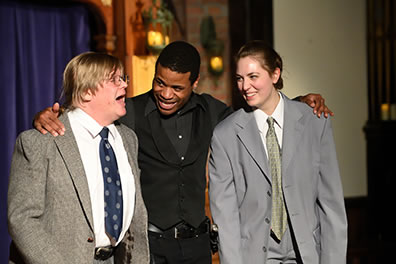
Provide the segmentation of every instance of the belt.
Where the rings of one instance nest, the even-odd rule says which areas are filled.
[[[106,260],[110,258],[114,254],[116,247],[112,247],[110,246],[108,247],[101,247],[95,248],[95,254],[94,258],[97,260]]]
[[[209,224],[206,219],[205,221],[200,224],[197,228],[195,228],[187,223],[183,222],[177,225],[176,226],[166,230],[162,230],[156,226],[150,223],[148,223],[148,230],[150,234],[161,238],[182,239],[186,239],[195,237],[199,237],[200,235],[208,233],[209,229]]]

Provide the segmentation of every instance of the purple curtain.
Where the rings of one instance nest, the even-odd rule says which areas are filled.
[[[0,131],[1,145],[3,149],[0,154],[0,263],[7,263],[10,239],[7,229],[7,192],[10,163],[16,137],[21,131],[31,128],[34,114],[59,100],[62,81],[63,70],[70,59],[80,53],[91,49],[90,15],[88,10],[84,5],[77,3],[67,3],[59,4],[59,1],[47,1],[43,3],[36,1],[8,1],[0,0],[0,85],[0,119],[2,127]],[[57,2],[56,7],[52,2]]]

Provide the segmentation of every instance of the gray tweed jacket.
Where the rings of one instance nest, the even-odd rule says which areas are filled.
[[[67,115],[62,115],[59,120],[65,125],[66,131],[64,136],[54,137],[50,134],[44,135],[35,130],[29,130],[21,133],[17,139],[12,160],[8,193],[8,220],[9,232],[13,241],[10,247],[10,263],[50,263],[54,264],[73,263],[87,263],[92,264],[94,259],[95,237],[93,229],[93,219],[88,184],[76,141],[71,128]],[[138,144],[136,134],[124,125],[116,124],[117,129],[121,135],[135,179],[136,197],[134,215],[129,229],[119,246],[115,255],[115,263],[149,263],[149,254],[147,234],[147,212],[141,195],[140,180],[140,171],[137,164],[137,154]]]

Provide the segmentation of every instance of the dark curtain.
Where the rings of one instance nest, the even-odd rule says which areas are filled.
[[[32,128],[32,120],[35,113],[59,100],[62,81],[62,75],[66,64],[74,56],[82,52],[90,50],[90,39],[91,39],[89,10],[83,5],[78,3],[60,3],[56,1],[39,2],[35,1],[8,1],[0,0],[0,118],[1,123],[0,136],[3,149],[0,154],[0,263],[7,263],[10,240],[7,229],[7,192],[10,163],[16,137],[21,131]]]

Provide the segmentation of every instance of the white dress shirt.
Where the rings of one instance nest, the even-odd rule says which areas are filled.
[[[68,112],[68,115],[73,133],[76,139],[82,161],[87,179],[90,195],[92,209],[95,238],[95,247],[102,247],[111,245],[109,238],[105,233],[104,198],[104,188],[102,171],[99,152],[99,145],[101,138],[99,134],[103,127],[96,122],[92,117],[79,108],[77,108],[72,111]],[[135,200],[135,187],[134,178],[123,143],[122,139],[115,125],[111,123],[108,127],[110,133],[108,139],[115,153],[121,181],[123,198],[123,227],[119,238],[116,244],[121,241],[129,227],[133,216]]]
[[[271,115],[275,122],[274,123],[275,132],[277,137],[280,149],[282,149],[283,130],[284,116],[284,100],[281,93],[279,93],[280,99],[280,100],[274,111]],[[269,116],[263,111],[259,109],[255,109],[257,110],[254,110],[254,114],[260,134],[266,153],[266,154],[268,158],[268,153],[266,145],[266,136],[268,129],[268,125],[267,120]]]

